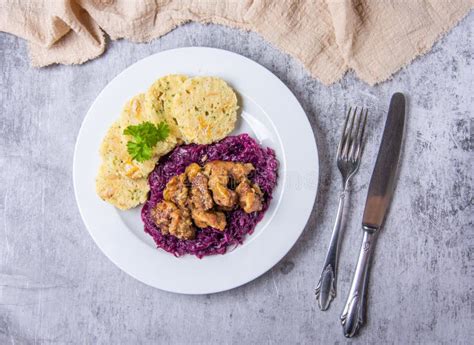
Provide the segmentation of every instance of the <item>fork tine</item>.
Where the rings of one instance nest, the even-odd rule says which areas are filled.
[[[361,133],[359,141],[359,150],[357,158],[360,159],[361,154],[362,152],[363,142],[366,126],[368,114],[368,110],[367,108],[364,117],[364,119],[361,131]]]
[[[338,145],[337,153],[337,157],[341,156],[345,141],[347,128],[348,121],[351,113],[352,107],[349,107],[349,109],[344,122],[343,130],[341,136],[341,138]]]
[[[360,126],[361,118],[361,111],[362,113],[363,109],[362,107],[361,109],[358,116],[357,112],[355,115],[355,123],[352,129],[351,134],[351,142],[349,147],[347,159],[349,160],[353,160],[354,154],[357,144],[357,139]]]
[[[368,109],[366,109],[364,116],[361,111],[361,116],[363,116],[363,119],[361,122],[361,127],[357,140],[357,149],[355,153],[354,159],[355,161],[360,160],[360,159],[362,152],[363,141],[365,130],[367,119],[368,113]]]
[[[354,120],[355,117],[357,113],[357,108],[356,106],[354,110],[350,116],[350,122],[349,129],[348,127],[346,134],[345,132],[345,137],[344,146],[342,150],[342,156],[340,156],[344,159],[347,159],[349,152],[350,147],[352,140],[352,136],[351,134],[353,130]]]
[[[357,157],[356,153],[360,142],[359,138],[361,127],[363,116],[364,108],[362,107],[360,111],[358,117],[356,113],[357,119],[352,134],[352,138],[351,145],[348,157],[349,160],[355,161]]]
[[[364,136],[365,130],[367,119],[368,113],[368,109],[366,109],[366,112],[365,112],[363,124],[362,131],[360,138],[361,143],[362,141]]]

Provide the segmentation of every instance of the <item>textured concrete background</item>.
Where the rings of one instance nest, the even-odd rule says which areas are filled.
[[[111,42],[105,56],[80,66],[57,66],[36,70],[29,66],[25,41],[0,33],[1,63],[0,178],[0,344],[306,344],[329,343],[380,344],[384,343],[415,344],[422,343],[473,344],[473,180],[473,45],[472,32],[474,17],[473,13],[436,44],[432,52],[416,60],[391,80],[375,87],[367,86],[350,73],[339,82],[328,87],[311,78],[298,62],[274,48],[257,35],[213,25],[188,24],[149,44]],[[313,126],[320,152],[321,166],[320,189],[314,212],[302,237],[286,257],[268,273],[243,287],[216,295],[190,296],[170,294],[146,286],[120,271],[96,247],[80,219],[73,192],[71,167],[75,140],[83,117],[100,90],[117,74],[132,63],[155,52],[182,46],[212,46],[240,53],[267,67],[286,83],[302,104]],[[390,96],[395,91],[405,92],[409,98],[407,133],[399,183],[388,220],[378,241],[369,290],[368,322],[358,338],[350,342],[343,337],[338,319],[347,294],[359,247],[361,214]],[[354,180],[340,265],[339,295],[328,312],[318,311],[313,293],[333,224],[340,180],[335,165],[335,148],[345,111],[349,105],[367,105],[371,110],[367,147],[360,171]]]

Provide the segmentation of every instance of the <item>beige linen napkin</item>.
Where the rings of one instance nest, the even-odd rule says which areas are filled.
[[[313,76],[326,84],[337,81],[350,68],[363,80],[372,84],[388,79],[391,75],[419,55],[427,52],[438,38],[461,20],[474,5],[474,0],[285,0],[278,1],[264,0],[98,0],[3,0],[0,4],[0,31],[8,32],[28,40],[30,56],[33,66],[41,67],[55,63],[66,64],[79,64],[99,56],[104,52],[106,44],[105,32],[113,40],[124,38],[137,42],[146,42],[165,34],[180,24],[190,21],[205,23],[215,23],[257,32],[274,45],[300,60]]]

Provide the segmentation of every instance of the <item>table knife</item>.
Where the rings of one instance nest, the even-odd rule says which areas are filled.
[[[370,182],[362,221],[363,239],[356,268],[347,300],[341,318],[344,333],[345,337],[352,337],[357,333],[364,321],[366,292],[370,260],[373,253],[378,233],[382,226],[390,205],[395,185],[405,125],[405,96],[401,93],[396,93],[392,96],[382,139],[377,158]]]

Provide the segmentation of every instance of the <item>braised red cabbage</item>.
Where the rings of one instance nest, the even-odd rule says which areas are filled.
[[[224,254],[229,246],[236,246],[242,243],[247,235],[253,232],[257,224],[262,218],[272,198],[272,193],[277,181],[278,162],[272,149],[262,147],[252,138],[246,134],[230,136],[216,143],[208,145],[198,145],[194,144],[179,146],[166,156],[162,157],[153,172],[149,175],[150,195],[142,210],[142,219],[145,225],[145,231],[152,236],[157,246],[177,256],[188,254],[195,255],[200,258],[204,256],[216,254]],[[163,235],[154,223],[150,216],[150,210],[163,199],[163,191],[170,178],[183,172],[188,165],[195,162],[201,165],[212,160],[220,160],[237,162],[252,163],[256,170],[249,177],[253,182],[259,185],[264,194],[263,210],[248,214],[239,208],[232,211],[226,212],[227,222],[227,228],[223,232],[209,227],[204,229],[197,229],[196,236],[194,240],[181,240],[171,235]]]

